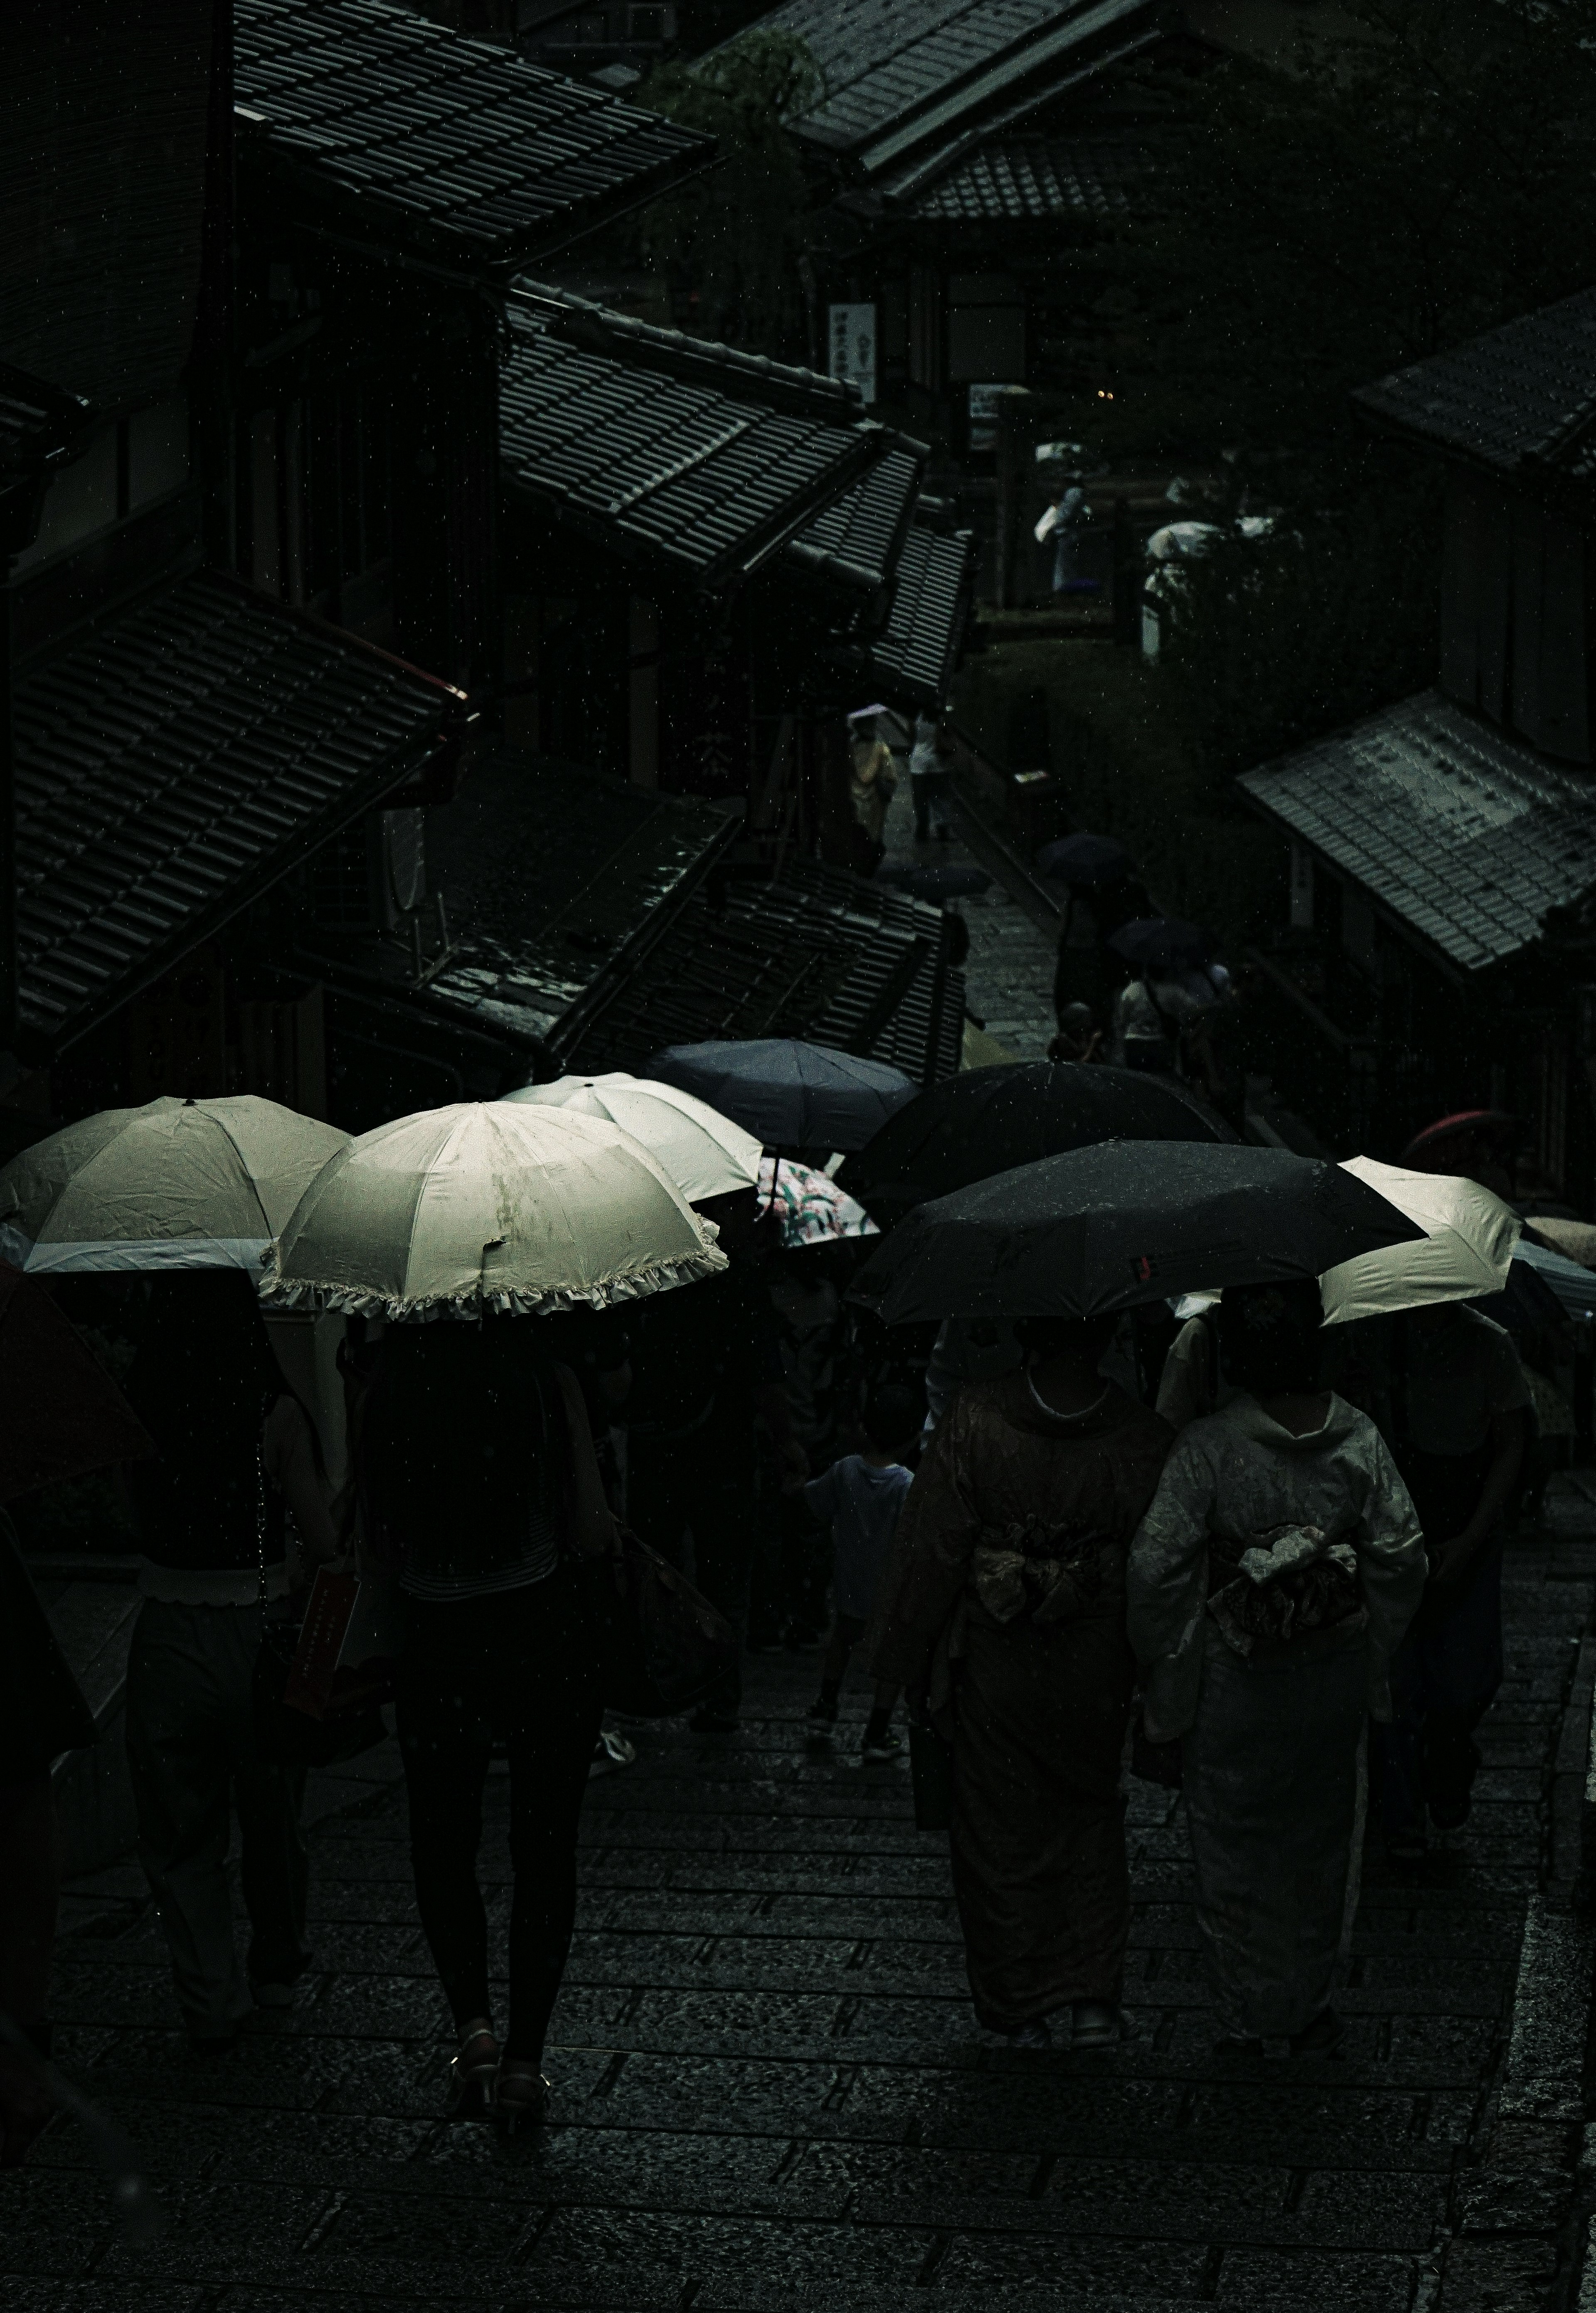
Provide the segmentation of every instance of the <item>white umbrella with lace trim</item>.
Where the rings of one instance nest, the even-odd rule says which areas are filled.
[[[166,1095],[139,1107],[106,1110],[71,1124],[21,1152],[0,1171],[0,1256],[31,1273],[260,1268],[272,1241],[326,1162],[349,1144],[347,1134],[262,1097],[240,1095],[185,1101]]]
[[[330,1309],[399,1322],[478,1318],[487,1313],[536,1315],[625,1302],[706,1277],[726,1266],[712,1228],[695,1215],[658,1161],[637,1140],[609,1121],[541,1104],[485,1103],[446,1106],[396,1120],[355,1139],[313,1182],[283,1231],[260,1289],[265,1307]]]

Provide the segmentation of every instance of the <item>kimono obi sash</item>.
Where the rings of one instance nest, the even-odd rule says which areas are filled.
[[[1103,1591],[1111,1544],[1098,1534],[1053,1523],[1035,1516],[1024,1521],[981,1527],[972,1555],[970,1586],[983,1608],[1000,1624],[1022,1618],[1042,1624],[1062,1623],[1093,1609]]]
[[[1355,1552],[1348,1542],[1331,1540],[1320,1527],[1289,1524],[1258,1535],[1237,1537],[1210,1533],[1208,1612],[1227,1645],[1245,1658],[1258,1652],[1274,1653],[1314,1632],[1331,1631],[1350,1637],[1368,1625],[1368,1614],[1362,1598]]]

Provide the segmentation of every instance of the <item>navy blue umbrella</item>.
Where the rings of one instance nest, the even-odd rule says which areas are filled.
[[[1108,945],[1140,972],[1178,973],[1198,968],[1210,959],[1213,943],[1200,926],[1179,919],[1166,918],[1136,919],[1109,936]]]
[[[1077,887],[1094,887],[1112,884],[1126,875],[1131,867],[1131,857],[1124,846],[1114,840],[1082,831],[1048,844],[1037,854],[1035,865],[1041,874]]]
[[[637,1072],[696,1095],[760,1139],[767,1148],[853,1150],[863,1147],[895,1112],[916,1095],[916,1086],[903,1072],[878,1061],[794,1039],[719,1041],[665,1048]]]

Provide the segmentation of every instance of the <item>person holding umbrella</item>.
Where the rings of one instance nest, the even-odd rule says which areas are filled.
[[[1345,1166],[1378,1186],[1426,1230],[1422,1243],[1365,1257],[1326,1276],[1324,1296],[1344,1371],[1343,1394],[1362,1401],[1381,1428],[1413,1499],[1425,1535],[1429,1571],[1425,1595],[1391,1665],[1392,1716],[1376,1729],[1377,1784],[1388,1851],[1398,1861],[1418,1862],[1426,1851],[1427,1827],[1455,1833],[1467,1822],[1479,1756],[1472,1735],[1503,1681],[1501,1592],[1504,1524],[1533,1432],[1530,1391],[1512,1335],[1470,1302],[1501,1296],[1517,1272],[1521,1223],[1513,1209],[1476,1179],[1390,1166],[1359,1156]]]
[[[156,1901],[183,2018],[197,2050],[226,2049],[252,2005],[286,2007],[305,1965],[306,1854],[298,1820],[303,1772],[263,1761],[255,1737],[252,1687],[267,1614],[310,1561],[338,1552],[314,1424],[287,1387],[256,1307],[253,1280],[273,1240],[325,1163],[348,1145],[345,1133],[252,1095],[109,1110],[74,1123],[17,1155],[0,1174],[0,1244],[31,1274],[138,1273],[148,1317],[126,1390],[155,1448],[133,1478],[145,1552],[138,1584],[143,1599],[128,1658],[126,1737],[141,1860]],[[251,1929],[247,1966],[235,1950],[227,1860],[235,1808],[241,1834],[241,1886]],[[285,1513],[292,1509],[300,1548],[290,1555]]]
[[[1168,1426],[1103,1382],[1097,1362],[1118,1312],[1204,1288],[1304,1280],[1317,1315],[1316,1275],[1337,1262],[1421,1233],[1365,1182],[1285,1151],[1189,1142],[1109,1140],[1017,1167],[911,1210],[867,1263],[853,1291],[888,1324],[944,1316],[1020,1319],[1031,1367],[995,1385],[964,1390],[922,1464],[900,1524],[871,1667],[921,1695],[951,1753],[954,1876],[978,2011],[1028,2045],[1045,2042],[1050,2013],[1069,2003],[1072,2045],[1105,2045],[1119,2035],[1117,1968],[1129,1919],[1118,1767],[1135,1677],[1130,1646],[1151,1672],[1148,1736],[1184,1733],[1204,1667],[1206,1530],[1199,1510],[1150,1566],[1144,1543],[1167,1484]],[[1215,1425],[1198,1421],[1173,1449],[1189,1459],[1189,1440]],[[1119,1601],[1128,1582],[1129,1638]]]
[[[536,1321],[688,1292],[724,1271],[724,1256],[650,1150],[604,1117],[564,1105],[461,1104],[398,1120],[360,1138],[328,1165],[294,1210],[261,1288],[268,1308],[338,1308],[382,1327],[354,1432],[363,1550],[396,1576],[405,1620],[398,1709],[418,1912],[460,2037],[451,2082],[456,2112],[494,2111],[509,2129],[539,2122],[547,2091],[539,2063],[575,1918],[577,1820],[601,1720],[601,1662],[581,1563],[613,1548],[616,1539],[578,1380]],[[490,1998],[487,1920],[476,1869],[484,1790],[495,1738],[507,1747],[513,1890],[509,1931],[510,2013],[505,2038],[496,2033]]]
[[[1182,1739],[1184,1791],[1205,1955],[1225,2042],[1246,2048],[1284,2040],[1299,2054],[1333,2048],[1343,2029],[1329,2002],[1351,1870],[1360,1742],[1367,1716],[1390,1718],[1390,1662],[1422,1595],[1425,1561],[1418,1514],[1373,1423],[1320,1385],[1321,1303],[1317,1281],[1304,1279],[1226,1288],[1217,1314],[1221,1359],[1233,1394],[1222,1409],[1181,1431],[1131,1548],[1127,1573],[1128,1632],[1142,1668],[1147,1738],[1155,1743]]]

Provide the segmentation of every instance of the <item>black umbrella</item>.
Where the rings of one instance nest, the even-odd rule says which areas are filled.
[[[1115,883],[1128,872],[1132,860],[1125,846],[1114,840],[1082,831],[1046,845],[1037,855],[1035,865],[1042,874],[1077,887],[1090,888]]]
[[[980,868],[955,866],[893,865],[878,866],[873,881],[903,890],[910,895],[938,905],[953,899],[980,895],[991,887],[993,877]]]
[[[1018,1062],[963,1072],[932,1087],[901,1108],[839,1173],[838,1182],[885,1226],[916,1205],[1020,1165],[1109,1139],[1215,1142],[1226,1134],[1174,1086],[1141,1073],[1102,1066]]]
[[[890,1324],[945,1317],[1080,1316],[1119,1310],[1199,1289],[1316,1276],[1341,1262],[1424,1233],[1375,1190],[1336,1165],[1272,1148],[1112,1140],[1024,1165],[917,1208],[886,1238],[856,1279],[851,1295]]]
[[[916,1086],[901,1071],[877,1061],[794,1039],[710,1042],[669,1048],[656,1054],[638,1073],[694,1095],[759,1137],[767,1148],[855,1149],[864,1146],[893,1113],[914,1096]]]
[[[1179,919],[1166,918],[1144,918],[1127,922],[1109,936],[1109,945],[1139,972],[1177,973],[1201,967],[1213,953],[1210,937],[1199,926]]]

